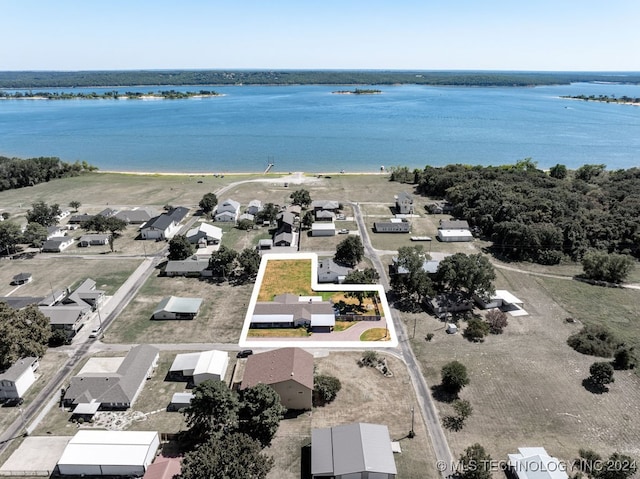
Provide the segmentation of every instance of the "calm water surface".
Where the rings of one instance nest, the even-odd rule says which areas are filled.
[[[257,86],[181,88],[171,87],[118,88],[118,92],[213,89],[225,95],[220,97],[178,100],[0,100],[0,155],[22,157],[57,156],[66,161],[85,160],[103,170],[145,171],[224,172],[262,171],[272,161],[276,171],[378,171],[380,166],[407,165],[411,168],[456,163],[505,165],[530,156],[543,168],[562,163],[573,169],[585,163],[606,163],[610,169],[640,166],[640,107],[559,99],[561,95],[593,94],[640,97],[640,85],[575,84],[563,86],[527,88],[485,88],[402,86],[384,86],[380,95],[335,95],[330,92],[354,87],[318,86]],[[73,91],[99,92],[112,89],[88,88]]]

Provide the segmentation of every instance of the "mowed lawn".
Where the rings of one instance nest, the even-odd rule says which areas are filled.
[[[268,260],[262,280],[258,297],[258,301],[272,301],[274,297],[280,294],[289,293],[299,295],[312,295],[317,294],[311,288],[311,260],[274,260]]]
[[[577,353],[566,344],[567,337],[580,329],[582,324],[569,324],[564,319],[570,316],[586,321],[587,317],[569,309],[580,295],[582,301],[592,303],[623,303],[632,297],[618,290],[600,289],[582,290],[582,285],[570,280],[552,280],[510,271],[497,270],[496,288],[507,289],[521,299],[530,315],[516,318],[509,317],[509,323],[503,335],[491,335],[482,343],[470,343],[459,334],[446,335],[443,323],[423,313],[418,315],[402,314],[406,329],[411,333],[416,320],[416,334],[411,343],[430,386],[439,384],[441,366],[455,358],[467,366],[471,382],[461,393],[461,398],[471,401],[474,412],[461,432],[446,432],[455,457],[470,445],[479,441],[495,459],[502,459],[522,446],[543,446],[553,455],[565,460],[577,458],[579,448],[590,448],[604,455],[617,451],[636,457],[640,457],[640,410],[637,399],[640,392],[640,378],[631,371],[617,371],[609,393],[598,395],[587,391],[581,383],[589,374],[589,365],[602,359]],[[453,413],[450,404],[436,401],[441,417]],[[629,338],[637,334],[638,320],[629,320],[628,327]],[[434,333],[433,341],[428,342],[424,339],[427,333]],[[570,293],[576,289],[583,292],[574,298]]]

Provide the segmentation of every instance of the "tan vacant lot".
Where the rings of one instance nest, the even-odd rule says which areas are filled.
[[[524,301],[524,307],[531,315],[510,319],[504,334],[489,336],[484,343],[470,343],[459,334],[446,335],[443,324],[431,316],[402,314],[407,330],[412,332],[413,320],[417,320],[416,334],[412,344],[429,385],[440,383],[440,368],[454,358],[467,366],[472,383],[461,392],[461,397],[470,401],[475,411],[462,431],[447,433],[452,451],[457,456],[469,445],[478,442],[485,446],[495,459],[505,459],[507,454],[522,446],[544,446],[552,454],[566,460],[576,458],[580,448],[590,448],[607,455],[617,451],[636,457],[640,456],[640,410],[637,399],[640,388],[640,378],[631,371],[617,371],[609,393],[594,395],[582,386],[582,380],[589,375],[589,365],[601,359],[579,354],[566,345],[566,337],[581,328],[582,324],[569,324],[563,320],[573,314],[549,297],[548,287],[555,288],[559,297],[563,295],[558,284],[570,286],[576,282],[564,280],[547,284],[549,278],[537,278],[521,273],[499,270],[495,287],[507,289]],[[437,401],[441,416],[451,413],[451,405]],[[591,294],[601,299],[611,290],[591,289]],[[436,335],[430,343],[424,339],[429,331]]]

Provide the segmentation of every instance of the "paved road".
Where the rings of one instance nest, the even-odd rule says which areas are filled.
[[[418,399],[419,404],[433,447],[438,462],[447,466],[441,473],[445,479],[453,473],[450,469],[453,458],[428,386],[421,371],[420,367],[412,350],[403,324],[399,319],[399,312],[390,305],[392,312],[392,317],[399,342],[399,348],[406,364]],[[380,277],[380,282],[386,291],[391,290],[384,266],[379,257],[378,251],[374,249],[371,243],[366,225],[363,219],[358,203],[352,203],[355,217],[367,256],[372,262]]]

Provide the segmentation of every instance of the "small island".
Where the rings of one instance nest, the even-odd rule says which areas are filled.
[[[601,102],[610,103],[615,103],[629,105],[640,106],[640,98],[634,98],[626,96],[619,97],[603,95],[596,96],[594,95],[579,95],[571,96],[567,95],[565,96],[561,96],[561,98],[566,99]]]
[[[110,99],[114,100],[125,99],[176,99],[199,98],[219,96],[222,95],[214,91],[204,90],[183,92],[174,90],[164,90],[156,92],[152,91],[146,92],[133,92],[129,91],[122,93],[115,90],[102,93],[90,92],[92,93],[78,92],[34,92],[30,91],[26,92],[11,92],[0,91],[0,99],[33,99],[56,100],[86,99],[90,100],[101,99]]]
[[[355,90],[343,90],[333,91],[332,94],[349,95],[368,95],[381,94],[382,92],[381,90],[375,89],[360,89],[356,88]]]

